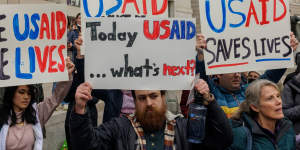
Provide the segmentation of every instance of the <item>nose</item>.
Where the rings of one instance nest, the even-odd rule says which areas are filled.
[[[147,97],[146,102],[147,102],[147,106],[152,106],[153,102],[152,102],[151,98]]]
[[[242,74],[238,72],[233,74],[235,75],[233,76],[237,76],[240,77],[241,75]]]
[[[25,93],[24,96],[25,99],[29,99],[30,97],[28,93]]]
[[[277,97],[279,98],[276,98],[276,101],[277,105],[281,105],[282,101],[281,97]]]

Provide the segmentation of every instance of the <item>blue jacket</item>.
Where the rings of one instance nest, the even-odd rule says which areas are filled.
[[[241,82],[241,86],[240,90],[233,92],[233,93],[219,86],[218,85],[213,79],[209,78],[206,74],[204,61],[199,61],[196,56],[196,73],[200,73],[200,78],[205,79],[208,84],[211,92],[215,97],[215,98],[220,106],[224,111],[226,113],[227,117],[229,117],[237,110],[239,105],[245,98],[245,91],[248,86],[248,84],[242,84]],[[280,80],[284,73],[285,73],[286,69],[273,69],[275,70],[270,70],[266,71],[263,75],[260,76],[260,79],[266,79],[276,83]]]
[[[70,49],[72,52],[72,58],[71,58],[74,63],[76,61],[77,49],[76,49],[74,41],[78,38],[79,34],[79,30],[72,30],[68,32],[67,37],[68,42],[71,42],[72,43],[72,47]]]
[[[279,126],[274,138],[264,132],[252,118],[245,113],[243,113],[240,120],[231,120],[232,130],[234,138],[233,143],[227,150],[295,150],[295,133],[293,129],[291,121],[285,118],[278,121]]]

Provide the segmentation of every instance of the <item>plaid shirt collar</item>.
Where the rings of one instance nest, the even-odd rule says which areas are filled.
[[[176,120],[172,120],[170,121],[166,121],[166,126],[164,132],[164,150],[175,150],[174,140],[175,134],[175,130]],[[128,116],[126,117],[130,120],[133,127],[138,137],[137,142],[138,145],[136,150],[146,150],[146,141],[144,132],[142,127],[140,123],[138,122],[137,122],[135,114],[126,115]]]

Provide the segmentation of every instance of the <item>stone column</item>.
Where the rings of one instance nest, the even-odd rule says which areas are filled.
[[[175,8],[174,6],[175,10],[175,17],[180,18],[191,18],[193,13],[191,5],[191,0],[174,0]]]

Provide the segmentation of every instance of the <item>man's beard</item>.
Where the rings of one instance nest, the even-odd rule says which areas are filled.
[[[166,105],[164,102],[161,109],[154,108],[150,106],[149,107],[147,106],[145,110],[140,110],[137,106],[136,109],[136,115],[137,119],[141,124],[142,127],[145,132],[152,132],[157,131],[162,129],[165,123],[166,119],[165,112],[166,114]],[[152,112],[149,112],[149,110],[152,110]]]

